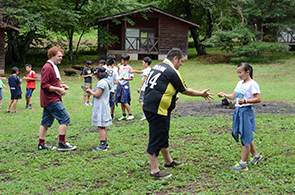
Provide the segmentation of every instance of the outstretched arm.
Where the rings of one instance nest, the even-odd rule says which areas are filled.
[[[182,92],[182,94],[190,96],[199,96],[203,97],[207,100],[213,99],[215,98],[211,97],[215,95],[213,93],[209,93],[207,92],[211,89],[207,89],[202,91],[198,91],[193,89],[187,88],[186,91]]]
[[[222,92],[220,92],[217,94],[219,98],[220,97],[225,97],[231,100],[234,100],[235,99],[235,95],[236,95],[235,91],[231,94],[226,94]]]

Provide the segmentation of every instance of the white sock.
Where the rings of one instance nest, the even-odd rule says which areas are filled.
[[[245,165],[246,165],[246,162],[241,160],[240,159],[240,164]]]

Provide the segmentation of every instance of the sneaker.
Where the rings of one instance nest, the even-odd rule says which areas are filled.
[[[166,169],[169,168],[173,168],[177,166],[183,166],[183,163],[178,163],[174,161],[170,164],[164,164],[164,168]]]
[[[27,110],[32,110],[32,106],[28,106]]]
[[[13,111],[9,113],[17,114],[17,112],[15,111]]]
[[[67,142],[68,143],[60,142],[59,141],[58,148],[59,151],[65,151],[74,150],[78,147],[76,146],[72,146]]]
[[[134,118],[134,116],[130,115],[132,116],[130,116],[125,120],[133,120]]]
[[[118,118],[118,121],[125,120],[126,120],[127,117],[125,116],[121,116],[123,117]]]
[[[92,105],[92,103],[88,102],[87,103],[88,105]]]
[[[57,148],[55,146],[51,147],[52,146],[48,146],[45,144],[46,145],[40,144],[38,144],[38,150],[49,149],[50,150],[54,150]]]
[[[146,118],[144,114],[140,120],[142,121],[147,119]]]
[[[10,111],[5,111],[5,113],[10,113]]]
[[[260,153],[258,157],[255,157],[251,156],[250,158],[250,162],[247,163],[250,165],[254,165],[258,163],[262,158],[262,155],[261,157]]]
[[[25,108],[28,108],[28,104],[26,104]]]
[[[149,175],[157,179],[168,178],[173,175],[169,173],[164,173],[160,171],[154,174],[151,174]]]
[[[2,109],[2,105],[0,105],[0,109]]]
[[[84,106],[89,106],[88,103],[85,102],[83,105]]]
[[[94,148],[92,151],[107,151],[107,146],[99,145],[99,146]]]
[[[247,165],[242,165],[241,163],[237,162],[238,163],[234,166],[230,166],[230,169],[238,171],[244,170],[242,171],[247,171],[248,169]]]

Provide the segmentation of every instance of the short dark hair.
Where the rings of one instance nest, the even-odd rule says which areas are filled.
[[[25,64],[25,67],[29,66],[27,67],[32,68],[32,65],[30,64]]]
[[[171,62],[172,60],[175,56],[179,59],[180,59],[184,56],[186,55],[178,48],[173,48],[168,52],[167,57]]]
[[[104,64],[105,64],[105,60],[100,60],[99,63]]]
[[[91,60],[87,60],[86,63],[86,65],[92,65],[92,61]]]
[[[16,67],[13,67],[11,71],[12,73],[13,74],[14,74],[18,71],[20,70]]]
[[[123,59],[129,61],[130,57],[128,54],[122,54],[121,59]]]
[[[152,62],[152,59],[149,57],[144,57],[143,60],[146,64],[147,62],[149,66]]]
[[[106,64],[108,65],[106,66],[110,66],[114,64],[114,63],[113,59],[108,59]]]
[[[108,59],[111,59],[115,61],[116,60],[116,56],[112,54],[109,54],[108,57]]]

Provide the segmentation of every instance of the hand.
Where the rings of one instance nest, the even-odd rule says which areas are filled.
[[[90,93],[92,90],[88,87],[85,88],[87,89],[84,89],[85,92]]]
[[[139,89],[138,87],[137,92],[140,93],[141,89],[140,87]]]
[[[178,100],[180,96],[178,95],[176,95],[176,102]]]
[[[225,96],[225,93],[221,92],[220,91],[217,95],[219,96],[217,97],[221,97],[220,98]]]
[[[119,69],[121,65],[121,64],[120,62],[117,66]]]
[[[66,92],[64,88],[59,88],[59,92],[61,96],[67,95],[66,94]]]
[[[239,99],[238,104],[242,105],[242,104],[246,103],[246,100],[244,99]]]
[[[212,100],[215,98],[211,97],[215,95],[213,93],[209,93],[207,92],[211,89],[207,88],[209,89],[203,90],[201,93],[203,94],[201,96],[205,98],[207,100],[211,100],[212,98]]]
[[[66,90],[70,89],[69,88],[67,85],[63,84],[60,86]]]

